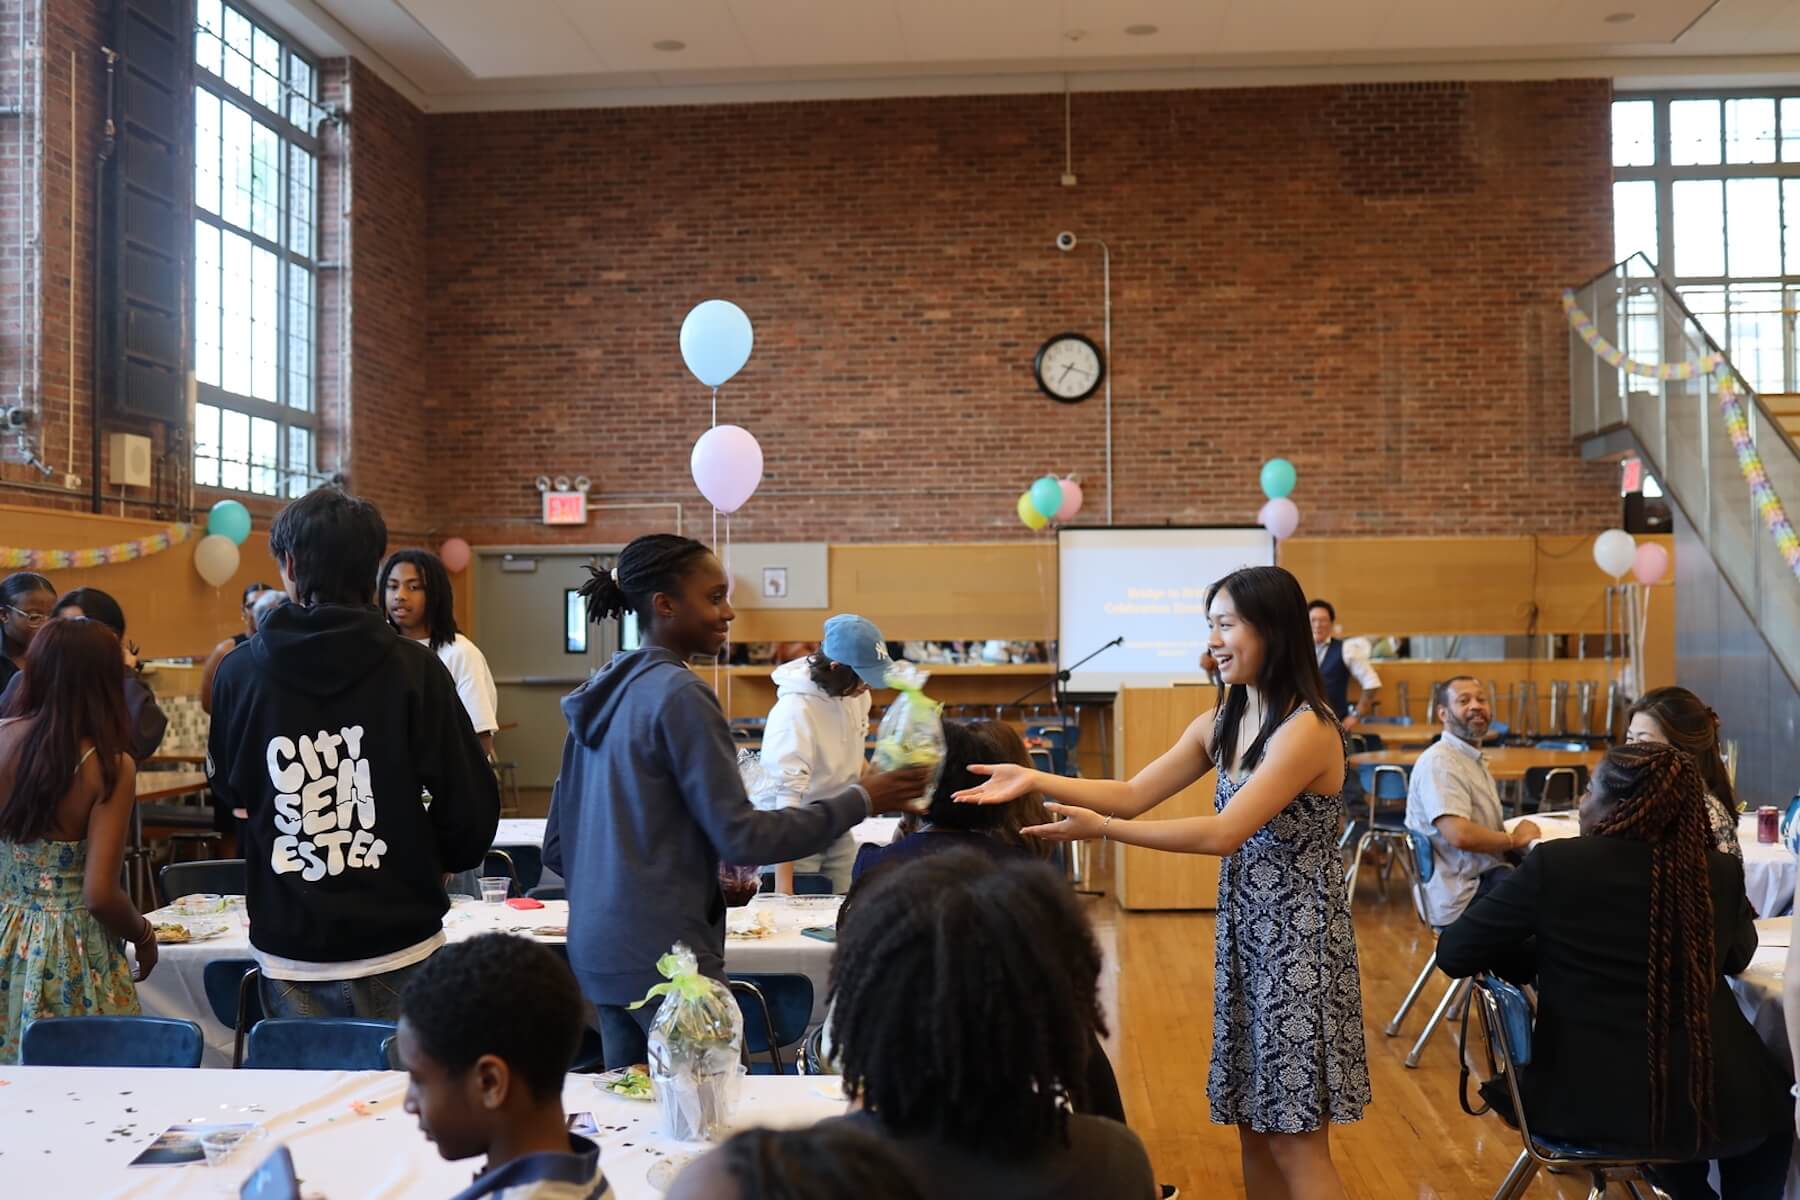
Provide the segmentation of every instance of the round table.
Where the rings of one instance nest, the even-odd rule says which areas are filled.
[[[1529,767],[1585,766],[1591,771],[1601,760],[1603,753],[1599,751],[1574,752],[1536,749],[1531,747],[1497,747],[1483,750],[1483,755],[1495,781],[1518,781],[1523,779]],[[1352,767],[1383,765],[1401,766],[1410,769],[1424,752],[1423,748],[1410,749],[1387,749],[1351,755],[1348,760]]]

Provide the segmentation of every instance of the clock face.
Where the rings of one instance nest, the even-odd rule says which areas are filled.
[[[1088,339],[1080,334],[1066,333],[1050,338],[1039,351],[1034,362],[1034,373],[1041,389],[1053,399],[1066,403],[1074,403],[1084,400],[1095,392],[1104,377],[1105,365],[1099,349]]]

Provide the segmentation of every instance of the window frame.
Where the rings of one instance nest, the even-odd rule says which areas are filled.
[[[245,487],[226,485],[224,465],[238,466],[238,460],[215,457],[215,481],[197,486],[235,495],[282,501],[302,494],[322,478],[317,465],[321,433],[318,348],[320,301],[320,166],[324,140],[254,97],[255,61],[250,92],[242,91],[199,61],[198,38],[204,30],[196,6],[191,37],[195,96],[187,130],[193,141],[196,184],[200,167],[198,137],[198,96],[202,92],[243,111],[277,136],[276,233],[273,240],[201,206],[196,195],[191,207],[194,226],[206,224],[218,232],[222,246],[226,233],[244,239],[252,248],[273,254],[276,266],[275,400],[234,392],[195,377],[195,403],[276,423],[276,458],[274,491],[256,491],[254,450],[244,460]],[[234,10],[276,41],[280,53],[277,103],[287,110],[293,93],[290,59],[305,65],[310,73],[311,95],[303,97],[321,121],[326,111],[321,99],[321,62],[280,25],[243,0],[220,0],[221,11]],[[311,396],[303,409],[290,403],[294,266],[304,270],[312,283],[308,306]],[[304,151],[311,159],[313,204],[308,255],[291,249],[293,199],[289,176],[292,147]],[[190,285],[194,297],[188,329],[190,360],[197,364],[198,339],[199,253],[191,254]],[[308,460],[298,464],[290,458],[290,428],[307,431]],[[190,466],[198,473],[200,440],[197,429],[191,440]],[[218,186],[223,210],[225,156],[221,136]],[[234,53],[220,30],[221,56]],[[220,356],[227,354],[221,319]],[[217,308],[222,319],[226,310],[222,294]]]

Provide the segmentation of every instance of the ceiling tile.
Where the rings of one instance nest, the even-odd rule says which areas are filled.
[[[564,13],[614,69],[640,71],[688,71],[753,65],[749,47],[740,31],[727,0],[559,0]],[[654,49],[658,41],[684,42],[685,49],[672,52]],[[864,3],[868,0],[845,0],[845,4]]]
[[[400,0],[406,9],[476,78],[498,78],[597,71],[609,66],[564,14],[555,0],[509,0],[501,5],[488,0]]]

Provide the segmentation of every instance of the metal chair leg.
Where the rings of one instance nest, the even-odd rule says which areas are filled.
[[[1405,1060],[1406,1068],[1416,1068],[1427,1043],[1459,997],[1465,995],[1473,984],[1471,979],[1462,979],[1451,983]]]
[[[1591,1174],[1590,1190],[1585,1200],[1605,1200],[1608,1189],[1607,1181],[1603,1171],[1596,1170]]]
[[[1369,833],[1364,833],[1357,842],[1352,861],[1346,875],[1346,882],[1347,902],[1354,904],[1355,885],[1364,852],[1371,839]]]
[[[1492,1200],[1517,1200],[1525,1191],[1538,1172],[1538,1165],[1527,1152],[1521,1151],[1508,1174],[1503,1180],[1494,1194]]]
[[[1436,966],[1435,947],[1393,1017],[1384,1030],[1386,1036],[1391,1037],[1397,1036],[1403,1022],[1433,974]]]

